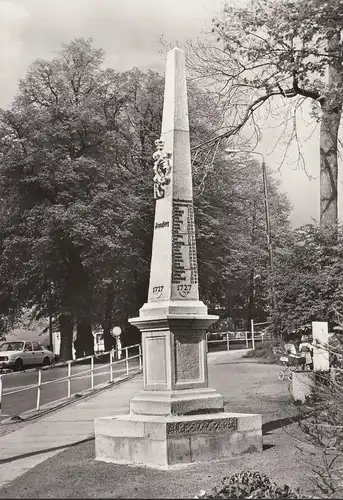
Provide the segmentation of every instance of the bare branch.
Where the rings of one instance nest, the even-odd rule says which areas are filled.
[[[250,105],[246,111],[245,115],[240,123],[214,138],[192,147],[191,150],[194,151],[214,143],[223,139],[225,139],[238,133],[243,127],[251,117],[256,110],[265,102],[273,96],[277,95],[281,95],[281,91],[275,91],[268,94],[261,96],[254,101]]]

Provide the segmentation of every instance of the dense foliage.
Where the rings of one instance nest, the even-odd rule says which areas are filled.
[[[274,317],[280,332],[286,335],[304,325],[311,325],[311,321],[328,321],[331,329],[337,322],[338,318],[337,314],[342,311],[343,304],[342,300],[343,294],[343,234],[341,229],[338,230],[337,238],[332,236],[332,233],[324,231],[315,225],[307,225],[293,232],[287,245],[277,251],[275,259],[275,285],[277,300],[277,306]]]

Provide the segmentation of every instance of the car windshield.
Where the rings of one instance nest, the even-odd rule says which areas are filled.
[[[0,351],[18,351],[23,350],[24,344],[24,342],[5,342],[0,345]]]

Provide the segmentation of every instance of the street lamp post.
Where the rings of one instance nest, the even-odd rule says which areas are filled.
[[[267,245],[269,257],[269,265],[271,274],[272,282],[271,298],[273,311],[275,309],[276,303],[275,298],[274,275],[274,269],[273,250],[271,228],[270,218],[269,203],[268,188],[267,183],[266,166],[264,156],[262,153],[254,151],[227,149],[224,152],[232,154],[241,153],[256,154],[262,156],[262,171],[264,194],[265,213],[266,223]]]

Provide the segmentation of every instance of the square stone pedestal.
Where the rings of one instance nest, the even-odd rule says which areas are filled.
[[[174,416],[138,415],[131,414],[118,416],[101,417],[95,420],[95,442],[96,460],[120,464],[144,465],[157,468],[167,468],[177,465],[217,459],[245,453],[262,451],[262,415],[220,412],[216,414],[188,415]]]

